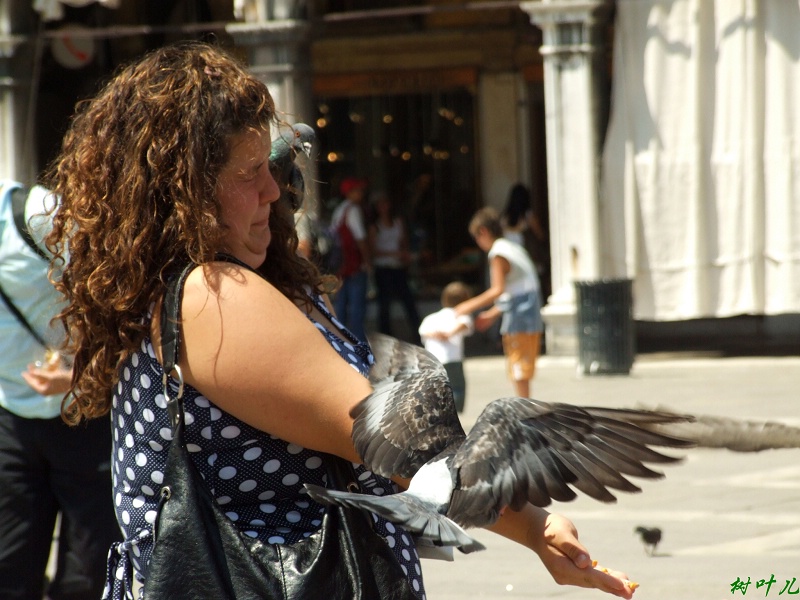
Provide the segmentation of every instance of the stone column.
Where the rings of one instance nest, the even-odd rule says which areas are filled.
[[[480,131],[491,133],[482,136],[480,161],[483,205],[495,207],[500,213],[505,207],[510,189],[517,182],[526,181],[527,177],[523,170],[523,163],[520,149],[512,132],[526,130],[520,126],[520,75],[514,72],[491,72],[480,75],[478,92]],[[509,132],[503,136],[493,132]]]
[[[605,26],[610,4],[607,0],[543,0],[522,2],[520,6],[543,31],[544,87],[545,94],[547,162],[553,292],[542,312],[545,323],[548,354],[577,355],[576,308],[573,281],[592,280],[602,277],[600,227],[599,168],[605,116],[600,89],[607,77],[605,55]]]
[[[27,184],[34,184],[38,171],[36,160],[35,135],[34,125],[36,88],[38,84],[37,52],[41,52],[42,40],[33,36],[34,25],[29,6],[24,3],[0,2],[0,178],[11,178]]]
[[[303,19],[269,18],[285,12],[276,12],[279,7],[272,1],[264,10],[250,12],[257,20],[227,25],[227,30],[232,36],[237,46],[246,51],[250,70],[266,83],[274,100],[280,120],[290,123],[305,122],[313,127],[315,116],[312,92],[310,46],[310,24]],[[315,200],[318,196],[314,183],[317,179],[314,161],[308,161],[306,168],[306,209],[316,214]]]
[[[282,118],[292,122],[307,121],[313,117],[312,106],[311,69],[310,54],[310,26],[306,21],[296,20],[276,20],[247,23],[234,23],[227,26],[228,32],[232,35],[237,47],[246,51],[250,70],[267,84]]]

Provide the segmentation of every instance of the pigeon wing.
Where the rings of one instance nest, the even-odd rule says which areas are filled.
[[[441,362],[425,349],[419,346],[399,340],[391,336],[378,333],[370,333],[368,338],[375,360],[369,374],[370,381],[375,384],[383,380],[401,375],[415,375],[436,378],[446,378],[446,372]]]
[[[294,164],[294,159],[295,153],[290,145],[282,135],[273,140],[269,159],[271,172],[280,190],[281,196],[281,200],[289,209],[294,210],[292,194],[292,173],[296,168]]]
[[[489,403],[453,459],[452,467],[457,473],[456,487],[447,515],[464,527],[486,526],[494,522],[504,508],[519,509],[528,502],[545,507],[553,500],[570,501],[577,495],[572,487],[602,502],[614,502],[616,498],[608,488],[635,493],[641,490],[624,476],[659,478],[663,475],[644,466],[646,462],[667,463],[680,460],[655,451],[648,446],[691,447],[691,442],[643,429],[638,423],[664,422],[680,418],[673,414],[625,409],[586,408],[563,404],[553,404],[524,398],[505,398]]]
[[[692,420],[669,423],[660,423],[643,426],[658,432],[692,440],[698,447],[727,449],[738,452],[757,452],[774,449],[800,448],[800,427],[774,421],[756,420],[744,420],[715,415],[695,415]],[[675,412],[660,406],[655,410],[667,412]]]
[[[352,434],[355,447],[367,467],[376,473],[388,477],[395,475],[410,477],[424,464],[436,456],[449,446],[460,443],[465,435],[456,411],[451,388],[444,368],[438,360],[421,347],[406,343],[384,335],[374,334],[369,339],[376,361],[369,374],[374,391],[351,411],[354,421]]]
[[[392,494],[381,496],[333,490],[305,483],[305,489],[313,500],[325,504],[335,504],[346,507],[369,511],[383,517],[393,523],[401,526],[411,532],[442,546],[457,546],[464,554],[486,548],[481,544],[472,538],[458,525],[445,516],[436,511],[436,507],[423,501],[417,497],[404,493]]]
[[[303,204],[305,187],[304,180],[304,176],[300,168],[296,164],[292,163],[288,178],[289,180],[286,186],[286,190],[290,205],[293,211],[297,211]]]

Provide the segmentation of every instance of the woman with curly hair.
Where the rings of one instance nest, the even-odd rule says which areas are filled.
[[[188,276],[182,298],[180,365],[185,383],[186,441],[193,460],[216,500],[244,534],[272,544],[295,543],[319,528],[324,507],[308,499],[302,484],[324,485],[323,452],[359,463],[351,436],[351,409],[372,390],[366,376],[373,359],[370,348],[347,331],[327,309],[321,298],[323,278],[312,264],[296,255],[297,239],[268,162],[274,105],[266,86],[222,50],[201,43],[183,43],[158,50],[120,71],[93,99],[80,105],[49,176],[49,186],[61,198],[48,243],[63,274],[56,284],[68,302],[59,316],[69,334],[66,351],[75,357],[71,400],[62,411],[71,423],[111,415],[114,443],[112,471],[116,512],[127,543],[117,549],[130,562],[146,593],[153,527],[170,440],[170,426],[161,389],[160,306],[171,275],[188,264],[197,265]],[[587,567],[589,559],[570,522],[533,507],[521,512],[508,511],[494,529],[536,550],[558,580],[630,595],[620,578]],[[412,537],[381,518],[374,526],[394,551],[419,599],[425,597],[419,561]],[[393,493],[396,486],[359,466],[359,477],[374,494]],[[120,597],[125,586],[110,572],[112,597]],[[239,263],[219,260],[220,252],[233,256]]]

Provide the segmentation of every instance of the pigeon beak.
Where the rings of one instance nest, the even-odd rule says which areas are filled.
[[[302,149],[308,158],[309,157],[311,156],[312,144],[309,142],[304,142],[302,145]]]

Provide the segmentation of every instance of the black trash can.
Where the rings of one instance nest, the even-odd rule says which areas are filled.
[[[634,361],[635,345],[632,298],[632,279],[608,279],[596,281],[581,281],[575,282],[577,308],[578,368],[579,373],[590,375],[617,374],[629,374]]]

